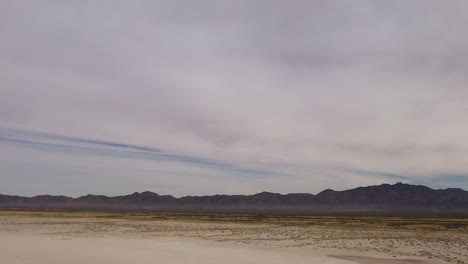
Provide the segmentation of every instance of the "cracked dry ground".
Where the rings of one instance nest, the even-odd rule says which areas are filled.
[[[432,218],[368,217],[324,217],[302,216],[267,216],[243,215],[187,214],[151,213],[106,213],[84,212],[34,212],[0,211],[0,232],[32,232],[54,236],[58,239],[72,239],[80,237],[101,237],[108,236],[131,237],[185,237],[235,245],[246,244],[262,247],[301,247],[313,249],[348,250],[359,252],[377,252],[389,255],[408,256],[419,256],[431,259],[438,259],[449,263],[468,264],[468,219]]]

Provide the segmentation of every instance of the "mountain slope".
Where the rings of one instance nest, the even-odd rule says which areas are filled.
[[[27,197],[0,195],[0,208],[39,209],[68,209],[91,210],[147,210],[180,211],[188,212],[199,211],[234,212],[291,213],[339,213],[366,212],[370,213],[425,212],[456,212],[468,214],[468,192],[461,189],[454,188],[439,190],[432,189],[426,186],[397,183],[393,185],[387,184],[357,188],[343,191],[325,190],[316,195],[303,193],[288,194],[284,195],[276,193],[264,192],[253,195],[222,195],[200,196],[189,196],[178,198],[168,195],[160,195],[150,192],[134,193],[129,195],[109,197],[102,195],[88,195],[76,198],[61,196],[42,195],[33,197]]]

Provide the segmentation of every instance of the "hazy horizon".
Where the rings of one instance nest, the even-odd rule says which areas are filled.
[[[264,191],[283,193],[315,193],[327,189],[341,190],[362,186],[401,182],[437,188],[459,187],[468,190],[468,35],[463,33],[468,24],[468,1],[447,2],[432,0],[363,1],[195,1],[8,1],[0,1],[0,182],[0,193],[30,196],[41,194],[76,196],[90,194],[119,195],[145,191],[176,196],[222,194],[252,194]]]
[[[243,193],[245,194],[232,193],[228,194],[224,193],[217,193],[192,195],[191,194],[181,195],[173,195],[169,193],[158,193],[154,191],[146,190],[139,191],[135,191],[131,193],[126,193],[111,195],[104,195],[108,197],[114,197],[130,195],[137,193],[140,194],[147,192],[155,193],[160,196],[171,196],[175,198],[192,197],[210,196],[223,195],[242,195],[251,196],[262,193],[270,193],[283,195],[298,194],[308,194],[317,195],[322,192],[331,189],[325,189],[315,193],[308,192],[304,193],[277,193],[266,190],[261,191],[253,193]],[[51,196],[64,196],[68,197],[75,198],[83,197],[89,195],[102,195],[104,194],[98,193],[88,193],[86,194],[78,195],[74,195],[54,194]],[[392,186],[399,183],[406,184],[402,182],[398,182],[394,184],[384,183],[376,185],[364,186],[356,186],[355,188],[338,190],[331,190],[336,191],[345,191],[357,188],[378,186],[388,184]],[[458,187],[436,188],[432,188],[428,186],[422,185],[411,185],[414,186],[423,186],[428,187],[435,190],[460,189],[464,191],[468,191]],[[45,195],[50,195],[52,194],[42,193],[44,194],[31,195],[27,196],[19,195],[21,197],[31,197]],[[18,196],[17,194],[9,193],[11,194],[5,193],[0,193],[0,195],[7,195]]]

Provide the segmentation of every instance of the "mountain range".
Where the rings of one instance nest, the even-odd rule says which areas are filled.
[[[135,211],[200,212],[235,213],[273,213],[326,215],[330,214],[357,215],[363,214],[370,215],[401,215],[456,214],[468,215],[468,192],[459,188],[439,189],[433,189],[425,186],[397,183],[363,187],[343,191],[325,190],[315,195],[307,193],[301,193],[283,194],[267,192],[263,192],[252,195],[228,195],[188,196],[177,198],[170,195],[160,195],[148,191],[126,195],[109,197],[102,195],[88,195],[75,198],[64,196],[41,195],[32,197],[26,197],[7,195],[0,195],[0,208],[7,209],[30,209],[79,210]]]

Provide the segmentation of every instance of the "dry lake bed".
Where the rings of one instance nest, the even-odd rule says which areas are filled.
[[[7,264],[21,264],[32,263],[36,264],[83,263],[117,264],[122,263],[226,263],[307,263],[348,264],[355,263],[370,264],[374,263],[389,264],[445,263],[468,264],[468,219],[438,218],[366,217],[271,216],[255,215],[186,214],[166,213],[111,213],[88,212],[0,211],[0,262]]]

